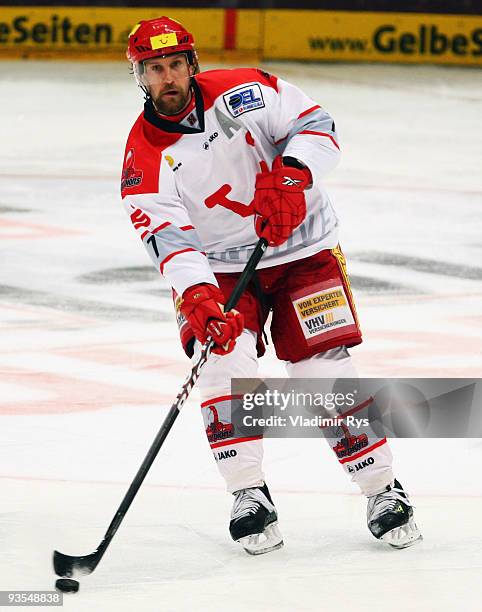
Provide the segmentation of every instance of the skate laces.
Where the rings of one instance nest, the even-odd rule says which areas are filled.
[[[231,515],[231,520],[236,520],[242,518],[251,514],[255,514],[262,505],[269,512],[275,511],[275,507],[269,501],[260,488],[249,488],[238,491],[236,495]]]
[[[371,520],[373,520],[386,512],[394,511],[396,508],[398,503],[401,502],[407,506],[412,506],[405,492],[401,487],[394,485],[390,490],[380,493],[368,499],[368,513]]]

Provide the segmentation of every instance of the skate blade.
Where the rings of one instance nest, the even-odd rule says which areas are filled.
[[[388,532],[381,537],[380,540],[384,541],[394,548],[401,549],[409,547],[424,539],[413,518],[411,518],[407,523]]]
[[[268,525],[262,534],[254,534],[241,538],[237,540],[243,547],[246,552],[251,555],[259,555],[276,550],[282,547],[284,544],[277,522],[275,522]]]

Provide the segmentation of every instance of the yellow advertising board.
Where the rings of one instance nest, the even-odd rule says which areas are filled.
[[[263,50],[264,59],[291,59],[319,61],[354,61],[482,65],[482,16],[404,13],[354,12],[348,11],[266,10],[265,15]]]
[[[128,34],[139,20],[155,18],[166,14],[182,23],[195,34],[196,44],[199,50],[218,51],[224,48],[224,11],[220,9],[172,9],[168,7],[148,8],[75,7],[0,7],[0,54],[27,56],[55,55],[60,57],[80,54],[101,56],[124,57]]]
[[[482,16],[340,11],[213,9],[130,8],[108,7],[26,7],[0,7],[0,57],[40,57],[44,56],[61,57],[124,58],[128,33],[139,20],[157,17],[166,14],[182,22],[194,35],[201,60],[215,59],[220,60],[247,59],[251,62],[261,59],[286,59],[321,61],[356,61],[482,65]]]
[[[240,51],[249,51],[256,52],[259,60],[262,56],[262,48],[264,20],[264,11],[251,9],[236,10],[237,15],[236,24],[236,48]]]

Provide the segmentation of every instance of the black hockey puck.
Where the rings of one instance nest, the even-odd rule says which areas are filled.
[[[57,579],[55,584],[55,588],[60,591],[65,593],[76,592],[79,590],[79,582],[73,579],[61,578],[63,579]]]

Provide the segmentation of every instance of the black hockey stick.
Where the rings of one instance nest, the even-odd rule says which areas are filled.
[[[53,554],[53,562],[55,573],[59,576],[68,578],[73,576],[75,571],[85,575],[92,573],[100,561],[118,529],[137,493],[149,470],[197,380],[214,346],[214,340],[209,340],[204,346],[198,359],[182,386],[146,456],[121,503],[98,548],[93,552],[87,555],[77,556],[66,555],[56,550]],[[226,311],[233,309],[239,301],[268,245],[265,239],[261,238],[258,243],[229,298],[225,307]]]

